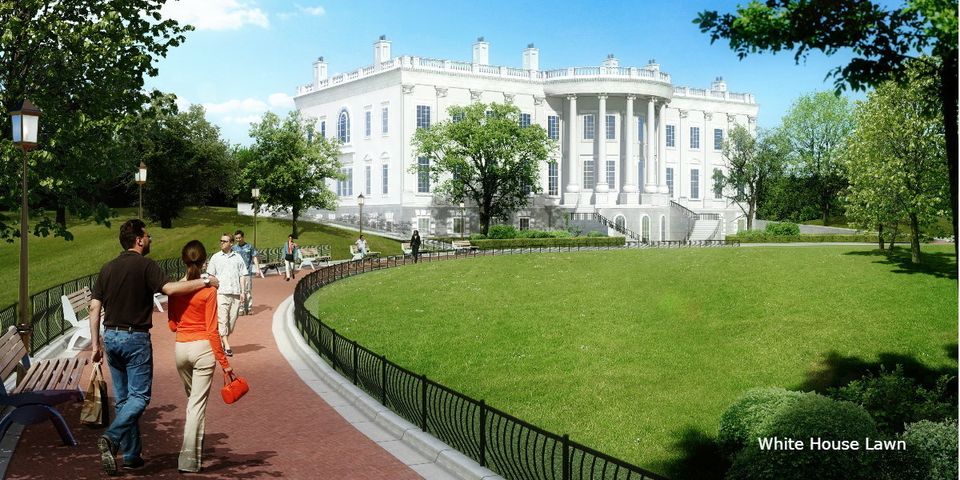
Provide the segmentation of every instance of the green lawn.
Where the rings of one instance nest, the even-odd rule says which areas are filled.
[[[118,218],[113,219],[110,228],[91,222],[68,222],[68,226],[74,237],[73,241],[50,237],[46,238],[30,237],[30,292],[34,293],[74,278],[97,272],[104,263],[117,255],[121,250],[118,238],[119,225],[136,214],[136,209],[120,209]],[[236,215],[236,210],[231,208],[208,207],[187,209],[182,218],[175,219],[171,229],[162,229],[157,225],[147,224],[153,240],[150,257],[156,259],[179,257],[181,248],[188,240],[199,239],[205,244],[209,255],[216,251],[220,234],[224,232],[232,233],[237,229],[244,230],[248,242],[253,242],[253,217]],[[331,245],[334,259],[349,258],[349,245],[356,240],[356,232],[300,221],[298,225],[300,231],[298,242],[302,245]],[[16,302],[18,294],[19,239],[13,243],[0,242],[0,309]],[[258,248],[276,248],[282,246],[291,230],[291,221],[259,217],[257,229]],[[400,254],[400,243],[391,239],[368,236],[371,250],[380,251],[385,255]]]
[[[741,248],[619,251],[516,255],[421,264],[365,274],[326,286],[310,299],[310,308],[339,331],[406,367],[545,428],[653,470],[686,478],[684,463],[703,462],[700,450],[716,433],[719,415],[742,392],[757,385],[812,389],[851,372],[843,370],[895,361],[934,371],[956,371],[957,313],[956,265],[952,245],[925,247],[928,268],[911,269],[903,252],[892,260],[866,247]]]

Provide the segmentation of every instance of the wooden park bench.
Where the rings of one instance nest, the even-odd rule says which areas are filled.
[[[323,245],[316,247],[305,247],[301,248],[301,258],[300,269],[302,269],[306,266],[310,266],[315,271],[315,262],[328,262],[331,260],[330,249],[330,245]]]
[[[68,349],[73,349],[79,339],[90,339],[90,328],[89,309],[92,298],[92,293],[88,286],[81,289],[68,295],[61,296],[63,318],[75,328],[73,335],[68,344]],[[81,319],[78,317],[82,312],[86,312],[86,316]]]
[[[265,278],[265,274],[271,269],[274,269],[279,276],[281,274],[281,270],[283,263],[282,259],[275,261],[267,262],[263,255],[258,256],[259,272],[258,272],[261,278]]]
[[[470,240],[455,240],[451,242],[451,243],[455,251],[459,252],[465,250],[469,251],[471,250],[475,250],[479,247],[471,245]]]
[[[84,368],[90,361],[87,357],[64,358],[38,361],[31,364],[27,349],[17,329],[11,326],[0,339],[0,379],[7,379],[14,371],[18,372],[16,386],[9,391],[0,382],[0,404],[14,407],[0,422],[0,438],[4,435],[13,422],[25,426],[39,423],[48,420],[52,421],[65,445],[76,446],[77,444],[65,420],[54,406],[70,400],[78,402],[83,401],[84,395],[79,386],[80,378]]]

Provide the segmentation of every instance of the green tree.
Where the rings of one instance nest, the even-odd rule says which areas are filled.
[[[894,8],[864,0],[768,0],[762,3],[754,0],[745,6],[739,6],[735,13],[720,14],[716,11],[702,11],[694,21],[702,31],[709,34],[712,42],[722,38],[729,40],[731,47],[741,59],[750,53],[766,51],[796,50],[795,59],[799,64],[811,50],[820,50],[828,56],[842,49],[851,49],[854,56],[847,65],[830,71],[838,91],[848,85],[857,90],[877,85],[889,79],[904,83],[907,79],[907,62],[929,52],[938,61],[920,60],[914,67],[937,80],[930,88],[938,97],[947,145],[946,163],[948,170],[954,239],[958,239],[957,197],[958,124],[958,4],[956,0],[908,0],[906,7]]]
[[[178,218],[186,206],[205,203],[215,192],[231,193],[237,171],[228,145],[220,136],[219,128],[206,120],[204,109],[199,105],[192,105],[186,112],[177,112],[172,95],[154,101],[136,120],[129,123],[124,131],[125,137],[136,160],[128,164],[123,173],[128,180],[141,160],[148,168],[148,179],[144,191],[144,212],[150,219],[160,222],[161,228],[171,228],[173,219]]]
[[[897,225],[905,216],[910,223],[912,263],[920,263],[920,228],[944,214],[948,207],[949,184],[947,168],[942,159],[947,153],[940,110],[932,105],[927,92],[934,79],[923,75],[918,71],[912,71],[910,82],[903,85],[891,81],[880,85],[856,110],[856,127],[852,134],[844,156],[850,177],[848,199],[850,207],[848,215],[862,226]]]
[[[767,182],[780,171],[787,147],[784,137],[777,131],[759,131],[755,139],[744,126],[737,125],[730,132],[723,145],[723,157],[727,168],[725,172],[719,170],[714,174],[715,188],[727,198],[735,202],[747,217],[747,229],[751,231],[761,195],[767,190]]]
[[[412,171],[430,178],[436,184],[435,192],[453,203],[469,198],[477,206],[481,232],[486,235],[493,219],[507,220],[513,212],[527,204],[530,192],[538,192],[538,176],[540,164],[546,161],[555,144],[542,127],[535,125],[524,127],[520,125],[520,110],[512,105],[475,103],[468,106],[454,106],[447,109],[451,120],[440,122],[426,129],[417,130],[412,141],[413,148],[420,157],[428,158],[431,164],[425,169],[418,165],[412,166]]]
[[[260,204],[267,205],[275,212],[292,212],[292,235],[298,236],[297,220],[307,208],[336,209],[337,197],[326,185],[326,179],[342,180],[339,143],[329,141],[322,136],[312,134],[315,130],[315,120],[302,118],[298,111],[291,111],[283,121],[273,112],[266,112],[259,123],[252,124],[250,134],[255,143],[248,149],[237,152],[242,162],[242,176],[244,188],[258,186],[260,190]]]
[[[83,216],[95,213],[98,220],[106,218],[107,210],[95,200],[104,180],[134,169],[121,164],[122,155],[115,141],[122,124],[140,111],[152,95],[143,91],[144,77],[157,75],[156,62],[184,40],[183,33],[192,28],[161,17],[160,10],[166,0],[119,0],[115,1],[85,0],[54,2],[47,0],[0,0],[0,102],[5,108],[27,97],[43,111],[40,136],[40,150],[31,153],[30,178],[31,204],[44,200],[57,210],[58,225],[44,214],[34,229],[35,234],[51,231],[69,237],[65,224],[66,209]],[[12,148],[8,135],[0,136],[0,210],[18,210],[20,195],[20,158]],[[17,228],[0,217],[0,236],[9,240]],[[9,132],[9,116],[3,115],[0,119],[0,130]]]
[[[782,120],[782,131],[792,148],[787,170],[805,179],[816,199],[824,225],[828,222],[832,207],[836,204],[840,193],[846,186],[845,172],[840,162],[839,157],[843,144],[853,127],[852,118],[852,106],[846,98],[830,92],[818,92],[803,96],[795,102]]]

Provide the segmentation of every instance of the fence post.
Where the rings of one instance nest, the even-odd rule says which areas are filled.
[[[332,344],[331,349],[332,355],[331,359],[333,364],[333,367],[336,371],[338,358],[337,351],[337,334],[335,329],[331,328],[331,336]]]
[[[385,355],[381,355],[381,401],[382,405],[387,406],[386,395],[387,382],[386,375],[386,364],[387,360]]]
[[[422,431],[427,432],[427,378],[425,374],[422,374],[421,377],[422,388],[421,389],[421,427]]]
[[[356,340],[353,340],[353,381],[354,385],[358,385],[358,345]]]
[[[570,462],[569,439],[569,434],[564,434],[562,438],[562,446],[563,450],[562,455],[562,480],[570,480],[571,476]]]
[[[481,466],[486,467],[486,460],[485,456],[486,444],[486,424],[487,408],[484,400],[480,400],[480,422],[479,431],[480,435],[479,444],[479,458]]]

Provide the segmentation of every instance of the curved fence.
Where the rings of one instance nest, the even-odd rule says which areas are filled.
[[[294,295],[295,323],[300,333],[311,348],[360,388],[402,417],[507,479],[568,480],[578,479],[605,480],[667,480],[661,476],[573,441],[568,436],[552,433],[429,379],[424,375],[412,372],[342,335],[308,311],[306,304],[307,298],[325,285],[341,279],[362,273],[405,265],[414,262],[410,256],[390,257],[352,261],[324,267],[307,275],[297,284]],[[535,252],[562,252],[576,250],[621,249],[625,247],[541,248],[469,251],[469,253],[441,252],[424,254],[420,260],[428,262],[479,256]]]

